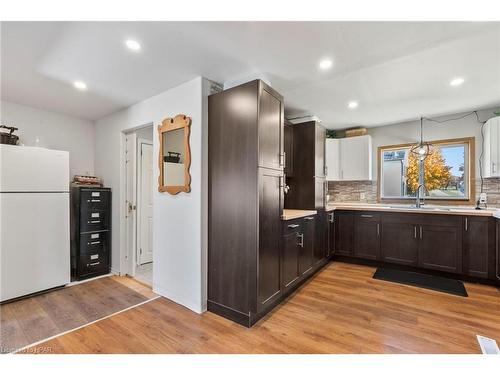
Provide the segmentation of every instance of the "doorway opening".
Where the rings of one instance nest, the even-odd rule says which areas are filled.
[[[127,254],[126,258],[128,263],[127,274],[141,282],[152,287],[153,283],[153,192],[154,185],[153,180],[153,126],[150,124],[134,130],[125,134],[126,194],[126,234]]]

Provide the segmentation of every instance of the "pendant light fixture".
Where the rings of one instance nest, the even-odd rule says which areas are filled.
[[[412,147],[410,150],[410,152],[418,157],[421,161],[425,160],[429,154],[430,152],[430,148],[431,144],[427,142],[424,142],[423,137],[423,119],[421,116],[420,121],[420,142]]]

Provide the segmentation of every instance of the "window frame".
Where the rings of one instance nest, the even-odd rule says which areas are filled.
[[[463,204],[470,205],[476,204],[476,195],[475,182],[476,178],[475,173],[475,137],[465,137],[467,138],[443,139],[441,140],[427,141],[433,145],[443,145],[466,144],[468,149],[466,158],[465,175],[468,182],[467,187],[467,197],[463,198],[446,198],[446,199],[430,197],[424,197],[424,200],[432,204],[451,205]],[[388,202],[395,203],[406,203],[416,200],[412,197],[388,198],[382,197],[382,165],[383,161],[382,154],[386,151],[399,150],[403,148],[410,148],[416,144],[414,143],[405,143],[407,144],[402,144],[383,146],[379,146],[377,150],[377,201],[380,203]]]

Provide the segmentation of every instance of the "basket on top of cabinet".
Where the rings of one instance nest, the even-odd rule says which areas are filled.
[[[76,186],[71,189],[71,268],[72,278],[78,280],[105,274],[110,273],[111,255],[111,189],[107,188],[83,186]]]

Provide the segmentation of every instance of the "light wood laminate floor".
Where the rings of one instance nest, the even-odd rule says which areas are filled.
[[[487,336],[500,341],[500,291],[496,287],[473,284],[465,284],[470,297],[465,298],[413,287],[371,279],[376,268],[342,263],[331,263],[298,291],[252,328],[247,329],[209,312],[199,315],[164,298],[160,298],[42,344],[40,349],[55,353],[481,353],[475,334]]]
[[[29,345],[102,318],[145,301],[156,296],[150,289],[134,280],[126,277],[111,276],[92,280],[16,301],[7,303],[0,306],[0,348],[3,353],[11,352]]]

